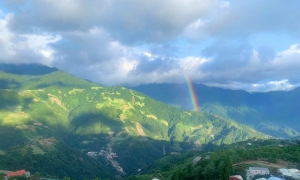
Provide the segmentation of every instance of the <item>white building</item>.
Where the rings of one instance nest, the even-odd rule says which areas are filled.
[[[249,171],[250,176],[254,177],[256,175],[269,175],[270,173],[269,169],[268,168],[256,167],[249,167],[248,173]]]
[[[193,162],[193,166],[195,166],[201,159],[202,158],[198,156],[194,158]]]
[[[292,176],[293,179],[296,180],[300,180],[300,173],[293,173]]]
[[[281,172],[284,177],[292,178],[292,179],[296,180],[300,180],[300,171],[297,169],[280,169],[277,171]]]

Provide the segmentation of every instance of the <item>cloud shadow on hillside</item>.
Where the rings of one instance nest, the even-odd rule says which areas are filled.
[[[39,64],[20,64],[18,65],[14,64],[10,64],[0,63],[0,71],[2,71],[8,73],[19,75],[34,75],[32,76],[43,75],[48,74],[58,70],[57,68],[50,68],[50,67]]]

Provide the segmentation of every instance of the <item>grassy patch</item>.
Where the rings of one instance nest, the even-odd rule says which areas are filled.
[[[104,87],[91,87],[92,90],[97,90],[102,88]]]
[[[135,102],[135,105],[142,107],[145,106],[145,103]]]
[[[32,153],[35,154],[41,154],[41,155],[45,153],[42,149],[35,145],[31,145],[30,147],[32,148]]]
[[[67,93],[72,94],[74,94],[81,93],[85,91],[85,89],[73,89]]]
[[[157,120],[157,117],[154,115],[146,115],[146,117],[151,118],[155,120]]]

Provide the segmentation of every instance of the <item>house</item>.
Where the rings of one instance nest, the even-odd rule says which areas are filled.
[[[293,173],[292,176],[293,179],[296,180],[300,180],[300,173]]]
[[[195,166],[201,159],[201,157],[200,156],[196,156],[198,157],[194,158],[193,162],[193,166]]]
[[[206,155],[205,158],[206,159],[210,159],[210,155]]]
[[[282,172],[283,177],[288,178],[296,180],[300,180],[300,171],[297,169],[280,169],[278,170],[281,174]]]
[[[97,156],[97,152],[88,152],[87,155],[90,156]]]
[[[248,173],[249,171],[250,176],[254,177],[256,175],[269,175],[270,173],[269,169],[268,168],[256,167],[249,167]]]
[[[230,180],[243,180],[243,178],[239,175],[232,175],[234,176],[230,176],[229,179]]]
[[[299,173],[300,171],[297,169],[289,169],[290,172],[295,173]]]
[[[13,172],[7,174],[7,178],[13,177],[14,176],[18,176],[25,175],[26,177],[30,176],[30,172],[26,172],[23,168],[23,170],[21,170]]]

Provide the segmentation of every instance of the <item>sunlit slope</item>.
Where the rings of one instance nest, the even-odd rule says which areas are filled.
[[[225,89],[214,87],[210,87],[200,84],[194,84],[194,90],[198,99],[198,103],[201,111],[217,115],[225,118],[234,120],[236,122],[248,125],[259,131],[278,137],[300,137],[300,126],[299,121],[300,115],[299,111],[300,103],[297,98],[300,96],[300,89],[298,88],[287,92],[283,91],[250,93],[245,91]],[[135,87],[133,88],[155,99],[171,105],[179,107],[183,109],[193,109],[189,93],[185,84],[148,84]]]
[[[40,76],[18,76],[1,72],[1,81],[10,82],[12,78],[19,85],[12,89],[7,88],[0,91],[1,95],[1,125],[6,126],[27,129],[40,123],[55,131],[79,134],[115,134],[122,133],[126,135],[178,142],[188,141],[196,144],[206,144],[211,141],[218,144],[235,142],[262,135],[253,129],[213,115],[202,113],[183,111],[156,101],[138,92],[121,87],[104,87],[75,77],[61,71],[54,72]]]

